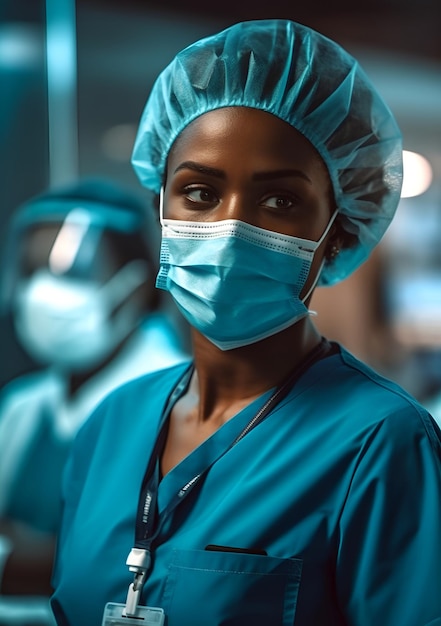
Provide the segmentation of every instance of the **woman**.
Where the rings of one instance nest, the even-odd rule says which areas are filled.
[[[66,478],[64,525],[56,567],[53,606],[59,624],[98,625],[106,602],[103,624],[151,623],[171,626],[260,625],[267,624],[383,626],[441,624],[441,532],[441,444],[432,419],[411,397],[352,357],[343,348],[320,338],[307,309],[315,284],[331,284],[343,279],[365,260],[388,226],[398,203],[401,181],[401,137],[392,116],[352,57],[323,36],[293,22],[272,20],[241,23],[186,48],[161,74],[145,106],[132,161],[143,185],[161,194],[162,251],[157,286],[170,292],[192,327],[194,362],[150,375],[114,392],[81,430]]]

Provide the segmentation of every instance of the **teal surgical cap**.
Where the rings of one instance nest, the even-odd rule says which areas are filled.
[[[238,23],[215,35],[203,39],[182,50],[160,75],[154,85],[141,119],[132,157],[132,164],[142,184],[158,194],[163,183],[167,157],[176,138],[194,119],[212,110],[233,106],[250,107],[271,113],[289,124],[305,136],[317,150],[327,167],[332,184],[338,212],[337,222],[353,241],[334,258],[325,262],[318,285],[330,285],[341,281],[364,262],[391,222],[399,201],[402,179],[402,151],[401,134],[392,114],[356,60],[334,42],[308,27],[287,20],[260,20]]]

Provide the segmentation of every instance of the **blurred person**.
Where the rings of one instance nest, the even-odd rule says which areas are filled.
[[[160,195],[162,241],[158,287],[169,292],[190,324],[194,357],[187,363],[147,375],[116,390],[102,402],[78,434],[66,473],[63,522],[57,553],[52,604],[59,626],[85,626],[150,623],[171,626],[291,626],[430,626],[441,625],[441,435],[432,417],[411,395],[320,334],[309,309],[315,286],[342,282],[368,258],[390,224],[398,204],[402,178],[402,141],[395,119],[356,60],[334,42],[307,27],[286,19],[242,22],[192,44],[177,54],[154,84],[140,122],[132,162],[143,186]]]
[[[117,386],[144,373],[182,361],[185,355],[179,324],[155,287],[159,230],[153,214],[135,194],[102,178],[81,180],[75,184],[48,191],[19,207],[13,215],[7,235],[2,268],[2,307],[12,315],[18,341],[40,368],[8,383],[0,392],[0,548],[3,553],[0,606],[0,624],[40,623],[48,606],[47,601],[24,600],[23,596],[48,596],[54,548],[60,520],[61,481],[64,464],[77,431],[102,398]]]

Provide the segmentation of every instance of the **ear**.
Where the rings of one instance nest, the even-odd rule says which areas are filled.
[[[327,244],[325,252],[325,256],[326,260],[332,262],[338,255],[340,251],[344,246],[344,242],[343,237],[341,231],[335,223],[331,230],[329,238]]]

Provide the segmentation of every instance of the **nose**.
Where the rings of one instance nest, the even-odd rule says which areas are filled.
[[[256,210],[252,203],[245,193],[237,192],[233,192],[224,197],[221,202],[216,213],[216,220],[223,220],[230,219],[239,220],[254,225],[257,217]]]

